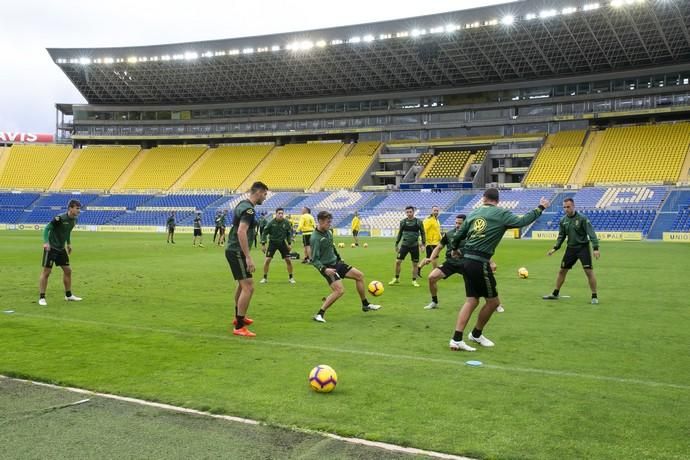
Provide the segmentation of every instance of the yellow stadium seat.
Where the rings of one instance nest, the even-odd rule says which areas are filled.
[[[5,154],[9,156],[5,167],[0,178],[0,188],[14,189],[43,190],[47,189],[55,178],[72,150],[71,145],[44,144],[15,144]]]

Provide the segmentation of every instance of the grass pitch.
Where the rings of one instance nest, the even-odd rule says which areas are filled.
[[[572,297],[551,303],[540,299],[552,290],[561,254],[545,257],[552,241],[504,241],[498,249],[498,289],[507,312],[495,315],[484,332],[497,346],[472,353],[450,353],[448,343],[464,293],[460,277],[439,282],[440,310],[423,311],[430,299],[425,284],[416,289],[410,285],[409,260],[404,262],[400,286],[389,286],[394,258],[393,240],[371,238],[368,249],[346,247],[340,251],[347,262],[363,270],[368,281],[378,279],[386,284],[379,312],[362,313],[352,281],[346,281],[346,295],[327,313],[325,325],[310,320],[329,289],[314,267],[295,264],[296,285],[288,284],[283,261],[273,260],[268,285],[257,284],[250,312],[255,321],[256,339],[236,338],[229,333],[234,285],[220,247],[192,248],[190,235],[178,235],[177,245],[166,245],[164,235],[75,233],[73,239],[74,294],[84,297],[83,303],[64,303],[59,268],[53,271],[48,290],[48,308],[36,305],[41,245],[38,233],[0,232],[0,339],[0,373],[260,420],[269,424],[298,427],[483,458],[684,458],[689,450],[687,415],[690,411],[690,309],[686,286],[690,246],[654,243],[602,243],[602,259],[595,263],[601,305],[590,305],[587,284],[580,268],[573,269],[561,292]],[[332,394],[317,394],[308,389],[307,374],[314,364],[330,364],[339,374],[339,385]],[[516,272],[521,265],[529,268],[530,278],[520,281]],[[463,365],[470,358],[485,364],[477,369]],[[263,261],[257,250],[254,261]]]

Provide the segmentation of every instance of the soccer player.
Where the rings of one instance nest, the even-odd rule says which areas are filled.
[[[311,236],[316,225],[310,209],[307,207],[302,207],[302,214],[299,219],[297,231],[302,233],[303,238],[304,256],[302,263],[309,263],[312,257],[310,243]]]
[[[223,210],[221,214],[220,215],[219,224],[220,222],[220,234],[218,242],[218,245],[221,246],[225,244],[226,237],[225,236],[226,230],[227,210]]]
[[[434,249],[439,243],[441,240],[441,226],[438,217],[440,210],[439,206],[433,206],[430,215],[423,220],[423,224],[426,238],[426,258],[432,259],[430,260],[434,269],[438,266],[437,262],[437,258],[431,258],[431,255]],[[419,276],[421,279],[421,265]]]
[[[558,300],[561,286],[562,286],[569,271],[579,259],[586,275],[591,291],[591,304],[598,304],[597,284],[592,265],[592,255],[590,251],[590,241],[592,245],[593,254],[596,259],[600,259],[599,241],[591,223],[587,217],[577,212],[573,198],[567,198],[562,202],[565,213],[559,224],[559,233],[555,246],[547,253],[549,257],[558,250],[567,236],[567,249],[562,259],[559,272],[556,281],[556,286],[552,294],[542,297],[548,300]]]
[[[175,244],[174,239],[175,225],[176,227],[175,216],[175,211],[171,211],[171,213],[167,220],[167,221],[166,225],[168,234],[167,237],[167,243],[170,243]]]
[[[354,241],[356,246],[359,246],[358,235],[360,230],[361,222],[358,212],[355,212],[351,223],[351,228]]]
[[[465,302],[458,314],[455,331],[449,345],[451,350],[476,351],[463,341],[463,332],[471,315],[478,305],[480,297],[485,297],[485,303],[481,309],[475,326],[467,338],[485,347],[491,347],[495,344],[483,335],[484,328],[499,305],[499,301],[495,278],[490,266],[490,260],[507,229],[523,227],[535,221],[550,204],[547,199],[542,198],[537,208],[520,217],[515,215],[506,209],[497,207],[499,200],[499,190],[490,187],[483,193],[483,205],[471,213],[460,229],[455,234],[451,242],[454,257],[459,254],[458,249],[462,240],[466,240],[463,249],[462,268],[466,294]]]
[[[215,243],[217,237],[220,232],[221,227],[220,223],[221,217],[221,211],[217,209],[214,220],[215,226],[213,240],[214,244]]]
[[[268,282],[268,278],[269,266],[276,251],[279,251],[286,264],[289,277],[289,283],[295,284],[296,282],[293,277],[293,268],[290,256],[292,248],[292,226],[289,221],[285,219],[283,208],[277,208],[274,219],[269,222],[264,229],[261,239],[262,252],[264,252],[266,256],[263,269],[263,277],[260,283],[263,284]],[[268,248],[266,248],[266,241],[268,238]]]
[[[252,274],[256,268],[250,254],[250,242],[253,241],[255,229],[255,206],[261,204],[265,201],[268,190],[267,185],[261,182],[254,182],[250,189],[249,197],[237,204],[233,212],[233,219],[226,245],[225,255],[233,275],[234,279],[239,282],[235,294],[235,318],[233,322],[234,327],[233,334],[246,337],[254,337],[256,334],[248,330],[246,326],[251,325],[254,321],[246,316],[254,289]]]
[[[331,292],[325,299],[318,313],[313,317],[314,321],[325,323],[325,313],[344,293],[343,279],[346,278],[355,280],[356,288],[361,300],[362,308],[364,312],[379,310],[382,306],[369,303],[366,297],[364,276],[362,272],[344,262],[337,251],[333,242],[333,236],[330,230],[332,222],[332,214],[327,211],[322,211],[317,214],[318,225],[311,236],[312,258],[312,264],[326,280],[330,287]]]
[[[455,234],[461,227],[467,216],[463,214],[458,214],[455,219],[455,226],[445,234],[427,257],[420,262],[420,268],[432,262],[435,267],[428,276],[429,288],[432,300],[429,304],[423,308],[429,310],[438,308],[437,283],[440,279],[445,279],[455,274],[462,275],[462,263],[460,258],[456,258],[452,256],[449,242],[452,241]],[[447,248],[446,259],[442,265],[438,266],[435,262],[443,248]],[[465,239],[458,243],[458,249],[462,249]],[[428,251],[429,245],[426,246]]]
[[[455,221],[455,226],[444,235],[439,244],[433,250],[431,255],[420,262],[420,268],[436,260],[443,249],[447,248],[446,259],[443,264],[432,270],[428,277],[430,294],[432,301],[423,308],[429,310],[438,308],[437,284],[440,279],[446,279],[455,274],[463,275],[461,258],[456,258],[452,256],[452,252],[450,248],[450,244],[456,232],[460,229],[466,218],[465,214],[457,214]],[[461,240],[458,245],[458,249],[460,254],[466,240]],[[495,273],[496,269],[496,265],[491,259],[490,264],[491,271]],[[504,312],[503,307],[499,304],[496,310],[498,312]]]
[[[39,305],[48,306],[45,295],[49,277],[54,263],[63,270],[63,280],[66,301],[79,301],[83,299],[76,296],[71,292],[72,270],[69,263],[69,256],[72,252],[71,241],[71,232],[76,224],[80,213],[81,205],[79,201],[73,199],[68,202],[67,212],[56,216],[46,225],[43,234],[43,252],[42,265],[43,269],[39,281]]]
[[[197,236],[199,239],[199,247],[203,248],[202,240],[201,217],[201,212],[197,212],[197,213],[193,221],[193,246],[196,246]]]
[[[419,272],[419,258],[420,250],[425,246],[426,242],[424,228],[422,221],[414,216],[414,206],[407,206],[405,209],[406,218],[401,220],[398,233],[395,244],[395,250],[397,254],[395,265],[395,276],[388,285],[399,284],[399,280],[401,264],[409,252],[412,263],[412,284],[416,287],[421,286],[416,282]]]

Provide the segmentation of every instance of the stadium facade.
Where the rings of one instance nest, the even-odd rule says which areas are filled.
[[[662,213],[670,229],[685,229],[684,203],[690,199],[677,185],[688,184],[690,124],[684,122],[690,111],[690,2],[674,0],[527,1],[407,19],[309,31],[201,42],[119,48],[48,49],[50,56],[87,100],[87,104],[57,104],[57,138],[73,151],[55,148],[53,172],[23,182],[3,171],[3,160],[21,172],[20,154],[0,156],[0,188],[130,194],[144,191],[141,211],[191,208],[210,210],[233,203],[228,194],[244,192],[253,178],[266,179],[280,192],[272,202],[292,209],[305,203],[342,210],[341,224],[356,210],[370,218],[370,228],[386,229],[397,216],[394,209],[402,204],[390,191],[399,189],[448,190],[427,203],[426,195],[414,195],[414,204],[444,203],[448,215],[475,205],[475,192],[449,191],[491,185],[534,188],[559,199],[564,188],[595,187],[578,192],[595,209],[614,211],[602,218],[613,231],[638,231],[642,237],[652,233]],[[151,194],[204,192],[211,193],[197,203],[159,202]],[[88,175],[89,166],[108,156],[108,171],[95,178]],[[528,190],[507,204],[517,211],[532,198]],[[220,164],[233,173],[233,178],[219,177]],[[621,225],[617,211],[632,211]],[[125,198],[118,211],[132,212]],[[375,197],[367,195],[370,191],[386,192]]]

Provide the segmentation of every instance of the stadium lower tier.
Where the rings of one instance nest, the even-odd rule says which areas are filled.
[[[506,208],[517,214],[522,214],[534,208],[542,196],[553,202],[540,219],[522,232],[524,237],[552,237],[563,215],[562,202],[564,198],[574,198],[578,211],[589,217],[597,232],[624,232],[644,238],[658,239],[663,237],[664,232],[690,232],[690,190],[669,187],[651,186],[647,187],[594,187],[574,191],[551,189],[524,189],[502,190],[499,206]],[[248,195],[194,194],[145,195],[105,195],[70,193],[45,194],[14,192],[2,192],[0,196],[0,226],[7,228],[33,228],[47,224],[52,217],[64,211],[69,200],[76,199],[83,205],[78,224],[85,226],[137,226],[164,227],[171,211],[175,211],[177,225],[191,226],[196,213],[201,212],[203,227],[215,227],[216,214],[225,210],[230,211]],[[435,205],[442,210],[439,217],[443,228],[451,228],[458,213],[468,215],[481,205],[482,191],[450,191],[434,192],[426,191],[354,192],[341,190],[336,192],[303,193],[291,192],[270,192],[266,201],[257,208],[257,214],[272,215],[276,208],[282,207],[295,223],[305,207],[315,216],[324,209],[332,213],[334,226],[348,232],[354,212],[359,213],[363,232],[378,235],[395,235],[406,206],[416,207],[417,218],[426,218]]]

